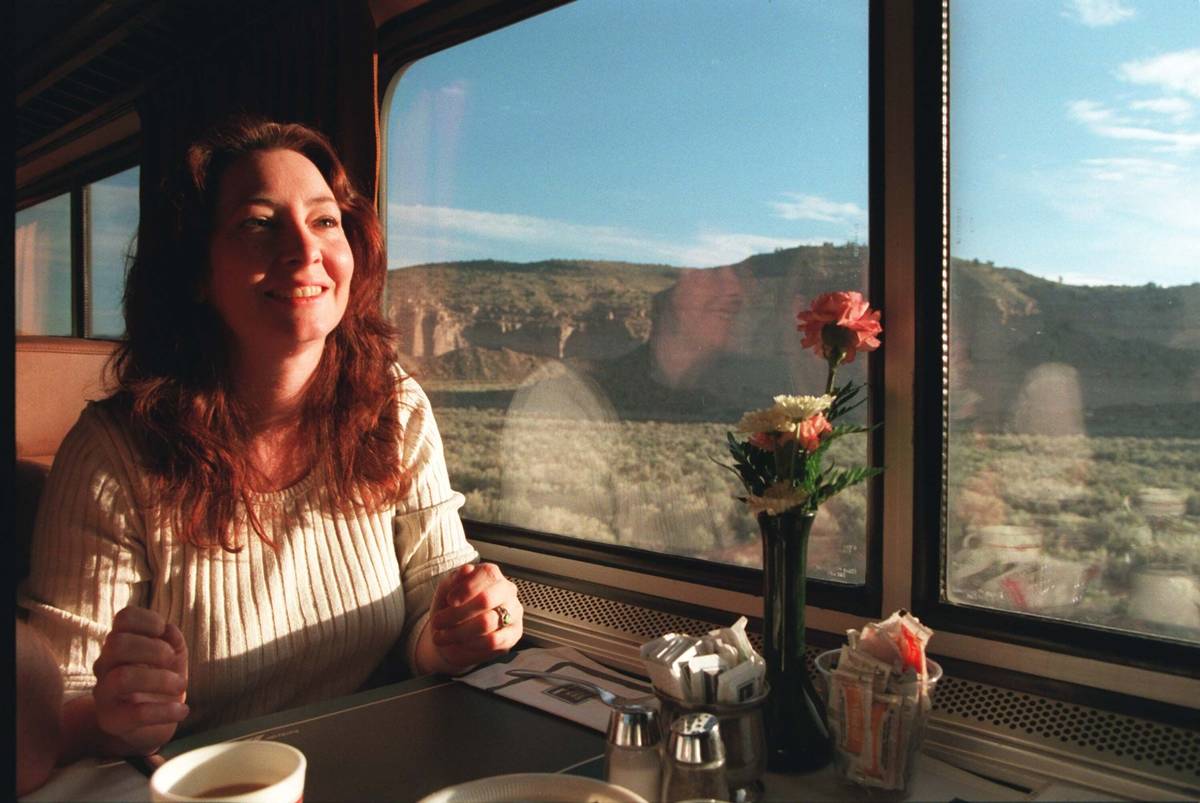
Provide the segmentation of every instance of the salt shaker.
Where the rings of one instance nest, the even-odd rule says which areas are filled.
[[[695,799],[730,800],[725,769],[725,754],[720,735],[719,720],[714,715],[706,713],[691,713],[675,719],[671,727],[662,786],[662,803]]]
[[[659,801],[661,769],[660,757],[661,737],[658,712],[651,707],[624,707],[611,710],[605,754],[605,778],[610,782],[626,788],[638,794],[650,803]]]

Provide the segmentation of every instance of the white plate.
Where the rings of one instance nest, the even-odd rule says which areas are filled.
[[[552,801],[556,803],[648,803],[641,796],[623,787],[586,777],[564,774],[538,773],[525,773],[489,777],[445,788],[423,798],[417,803],[513,803],[517,801]]]

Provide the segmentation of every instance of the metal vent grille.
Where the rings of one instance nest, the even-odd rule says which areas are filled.
[[[946,676],[939,684],[933,710],[945,716],[983,723],[1014,733],[1038,737],[1046,741],[1081,746],[1101,756],[1153,766],[1200,778],[1200,733],[1081,706]]]
[[[699,634],[731,623],[716,623],[675,615],[638,606],[593,596],[520,578],[513,578],[519,589],[521,602],[527,609],[544,611],[583,622],[591,626],[598,626],[646,641],[669,632],[679,632]],[[762,646],[761,635],[751,632],[750,639],[759,650]]]
[[[937,685],[933,702],[933,724],[951,733],[980,734],[1036,755],[1085,764],[1093,770],[1116,772],[1143,782],[1164,781],[1182,790],[1200,789],[1200,731],[1190,730],[948,676]],[[639,643],[669,632],[702,633],[729,622],[714,623],[667,613],[519,578],[514,578],[527,612],[560,620],[571,619],[592,632],[608,632]],[[813,660],[820,650],[810,646],[807,657],[809,673],[815,673]],[[762,649],[761,635],[751,634],[756,647]]]

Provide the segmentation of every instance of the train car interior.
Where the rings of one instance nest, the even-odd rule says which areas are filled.
[[[1001,788],[1009,799],[1188,800],[1200,795],[1200,56],[1200,8],[1194,0],[648,0],[31,0],[15,3],[11,37],[15,100],[12,358],[14,589],[24,577],[42,488],[59,445],[86,405],[111,391],[110,359],[123,334],[122,286],[137,232],[163,213],[148,203],[184,144],[228,113],[247,112],[310,125],[327,134],[378,211],[388,244],[384,315],[399,333],[400,362],[430,396],[469,542],[516,583],[525,612],[522,648],[571,648],[604,666],[645,679],[644,645],[668,633],[704,634],[744,619],[755,649],[770,641],[767,536],[781,502],[767,486],[745,487],[745,414],[849,381],[863,390],[825,456],[832,466],[880,468],[847,479],[812,508],[798,594],[806,676],[820,677],[814,659],[896,612],[908,612],[932,631],[927,654],[942,667],[922,748],[925,756]],[[836,366],[805,326],[823,293],[858,292],[882,316],[877,350],[865,333]]]

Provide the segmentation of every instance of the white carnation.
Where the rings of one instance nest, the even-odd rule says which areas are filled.
[[[792,421],[804,420],[829,409],[835,399],[832,395],[810,396],[776,395],[774,399],[775,405],[770,409],[781,415],[785,415]]]

